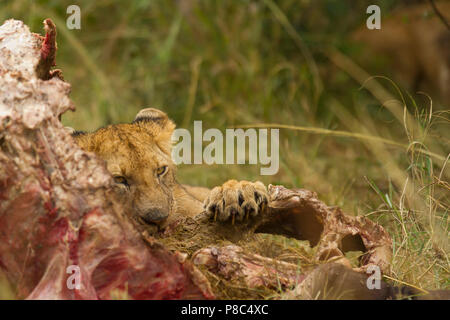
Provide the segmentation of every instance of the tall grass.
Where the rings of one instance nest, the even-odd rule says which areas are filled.
[[[172,1],[77,1],[82,13],[82,30],[65,29],[65,8],[74,1],[46,1],[8,0],[0,2],[0,20],[11,18],[22,19],[36,32],[40,32],[43,18],[51,17],[59,29],[57,64],[73,87],[72,97],[77,106],[77,112],[63,116],[63,123],[80,130],[92,130],[109,123],[131,121],[138,110],[144,107],[158,107],[164,110],[181,126],[190,129],[194,120],[203,120],[203,127],[220,128],[270,126],[280,128],[280,170],[275,176],[259,176],[259,167],[246,165],[182,165],[179,169],[180,180],[185,183],[212,187],[232,178],[264,181],[268,183],[308,188],[318,192],[320,198],[330,205],[339,205],[349,214],[366,215],[386,227],[394,239],[394,257],[388,281],[410,284],[424,289],[449,288],[448,226],[449,196],[449,109],[422,94],[409,93],[384,76],[391,76],[390,70],[383,70],[382,77],[373,77],[344,52],[356,52],[348,41],[350,31],[365,21],[365,8],[374,1],[302,1],[280,0],[221,2],[200,0]],[[383,12],[388,12],[397,0],[380,2]]]

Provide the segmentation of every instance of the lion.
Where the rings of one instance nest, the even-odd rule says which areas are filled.
[[[114,189],[124,201],[132,206],[131,217],[142,225],[155,227],[159,230],[169,226],[171,222],[176,221],[181,217],[194,217],[204,212],[212,219],[225,223],[260,217],[268,207],[269,201],[268,191],[265,185],[259,181],[254,182],[231,180],[210,190],[203,187],[196,187],[180,184],[176,178],[176,167],[171,158],[172,144],[171,138],[175,125],[163,111],[151,108],[140,110],[132,123],[113,124],[90,133],[70,130],[78,146],[88,152],[92,152],[105,161],[106,167],[113,177]],[[352,299],[398,299],[404,291],[410,295],[418,293],[408,288],[396,288],[381,282],[381,290],[369,290],[366,285],[367,275],[353,271],[349,265],[339,262],[347,259],[342,259],[335,263],[322,264],[306,276],[304,285],[299,286],[300,293],[293,291],[293,297],[286,294],[285,298]],[[276,220],[281,225],[288,225],[292,228],[296,227],[294,220],[287,218]],[[423,298],[444,298],[446,293],[437,291]]]
[[[105,161],[107,170],[111,173],[114,181],[114,188],[123,200],[128,202],[132,209],[131,216],[141,224],[156,225],[162,228],[182,215],[192,217],[206,211],[208,215],[222,222],[231,221],[241,221],[246,217],[256,217],[266,206],[268,202],[268,194],[265,185],[258,181],[254,182],[231,180],[210,190],[203,187],[196,187],[180,184],[176,177],[176,167],[171,158],[172,144],[171,137],[176,125],[163,111],[152,108],[146,108],[139,112],[132,123],[113,124],[99,129],[92,133],[77,131],[71,131],[76,142],[84,151],[92,152]]]
[[[382,21],[380,30],[370,30],[365,26],[361,27],[352,34],[352,40],[365,46],[360,63],[367,67],[367,56],[379,55],[393,73],[394,79],[415,92],[422,90],[435,95],[444,104],[448,104],[450,100],[450,32],[448,28],[429,4],[424,4],[399,8],[389,17]],[[445,15],[450,11],[450,2],[438,1],[435,6]]]

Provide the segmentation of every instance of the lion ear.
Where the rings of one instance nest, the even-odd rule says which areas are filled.
[[[154,122],[157,124],[162,124],[168,120],[169,120],[167,114],[160,110],[152,108],[147,108],[140,110],[137,114],[133,122],[133,123],[142,122]]]
[[[140,126],[146,129],[151,135],[155,137],[155,141],[165,148],[170,147],[171,143],[171,137],[173,132],[175,128],[175,124],[170,120],[166,113],[160,110],[152,108],[147,108],[139,111],[132,123]]]
[[[155,135],[165,131],[170,131],[170,135],[172,133],[175,127],[174,123],[170,120],[166,113],[160,110],[153,108],[146,108],[139,111],[132,123],[134,124],[138,124],[145,127]]]

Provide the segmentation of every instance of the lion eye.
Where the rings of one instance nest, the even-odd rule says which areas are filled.
[[[163,167],[159,167],[156,171],[156,173],[159,177],[160,176],[164,175],[167,171],[168,167],[166,166],[161,166]]]
[[[126,178],[122,176],[114,176],[113,178],[115,182],[115,183],[120,184],[122,184],[126,186],[129,186],[128,182]]]

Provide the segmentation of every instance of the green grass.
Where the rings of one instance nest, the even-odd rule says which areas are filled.
[[[139,109],[146,107],[157,107],[167,112],[179,126],[191,129],[194,120],[203,120],[203,128],[225,128],[263,124],[280,127],[280,170],[275,176],[259,176],[259,167],[244,165],[217,166],[195,165],[180,165],[179,178],[184,183],[213,187],[231,178],[255,180],[292,187],[303,187],[316,191],[327,204],[341,206],[347,213],[368,216],[387,228],[394,240],[394,256],[391,279],[427,289],[449,288],[449,246],[448,242],[449,182],[449,108],[430,101],[426,96],[414,93],[410,96],[405,89],[385,78],[370,78],[368,73],[356,64],[353,55],[359,51],[348,42],[351,30],[364,23],[364,11],[371,1],[296,1],[292,0],[270,1],[142,1],[122,2],[109,0],[77,1],[82,13],[82,30],[65,29],[65,8],[74,1],[44,1],[8,0],[0,2],[0,20],[13,17],[24,21],[36,32],[41,32],[43,19],[49,17],[57,24],[59,49],[56,63],[72,86],[72,96],[78,111],[63,116],[63,123],[79,130],[92,130],[109,123],[131,121]],[[382,1],[382,12],[387,12],[399,1]],[[379,75],[391,77],[391,70],[384,69]],[[374,56],[373,65],[380,64]]]

